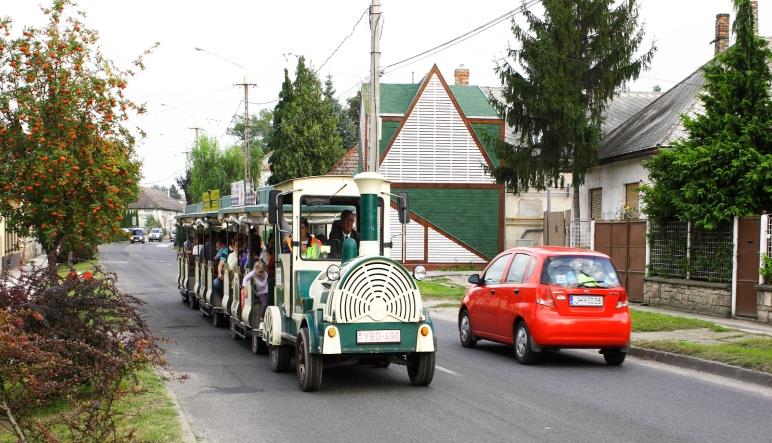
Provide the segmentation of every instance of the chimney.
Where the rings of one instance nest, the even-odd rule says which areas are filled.
[[[714,48],[715,48],[714,55],[724,52],[727,49],[729,40],[729,14],[723,13],[716,15],[715,31]]]
[[[456,85],[469,85],[469,69],[465,68],[463,64],[456,68],[454,72],[455,80]]]
[[[756,0],[752,0],[751,3],[751,7],[753,15],[754,21],[754,33],[757,37],[759,34],[759,28],[758,7],[758,1]]]

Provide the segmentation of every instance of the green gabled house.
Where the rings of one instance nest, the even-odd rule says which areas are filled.
[[[418,263],[438,266],[487,262],[504,248],[504,189],[485,170],[498,162],[490,141],[504,137],[504,122],[491,105],[480,87],[468,84],[468,69],[456,69],[456,84],[449,86],[435,64],[419,84],[380,84],[381,107],[380,112],[379,171],[392,183],[392,192],[405,191],[409,193],[412,222],[407,225],[406,246],[403,258],[403,240],[399,237],[394,238],[390,256],[408,263]],[[367,162],[367,104],[363,102],[360,123],[360,144],[356,153],[353,148],[348,155],[350,164],[352,155],[357,155],[359,170]],[[394,224],[397,220],[397,213],[393,205],[389,214]]]

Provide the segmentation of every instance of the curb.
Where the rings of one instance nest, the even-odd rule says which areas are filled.
[[[684,368],[689,369],[696,370],[763,386],[772,388],[772,374],[756,371],[722,363],[674,353],[646,348],[635,347],[631,347],[628,352],[629,355],[641,358]]]
[[[176,395],[173,390],[166,384],[173,378],[170,373],[160,368],[155,368],[156,372],[162,379],[165,390],[177,413],[177,419],[181,426],[181,432],[184,443],[195,443],[203,440],[198,440],[192,429],[191,425],[183,411]]]

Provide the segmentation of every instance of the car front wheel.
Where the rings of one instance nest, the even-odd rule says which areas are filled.
[[[517,324],[515,331],[515,358],[522,364],[531,364],[537,361],[539,355],[537,352],[533,351],[531,345],[533,340],[525,323],[522,321]]]

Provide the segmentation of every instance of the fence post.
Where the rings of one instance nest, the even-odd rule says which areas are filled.
[[[590,247],[590,250],[595,250],[595,219],[591,219],[590,222],[590,239],[589,243]]]
[[[690,279],[691,259],[691,221],[687,221],[687,228],[686,251],[686,261],[687,265],[686,272],[686,280]]]
[[[736,314],[736,299],[737,269],[738,233],[739,219],[736,215],[733,220],[733,237],[732,268],[731,297],[731,315],[733,318]]]
[[[769,240],[767,236],[767,232],[769,223],[769,214],[761,214],[760,221],[760,246],[759,275],[759,279],[758,283],[763,285],[764,281],[760,271],[763,264],[763,260],[764,254],[768,253],[768,244]]]
[[[650,259],[651,255],[649,234],[650,230],[650,222],[647,218],[645,221],[645,263],[644,276],[649,276]]]

